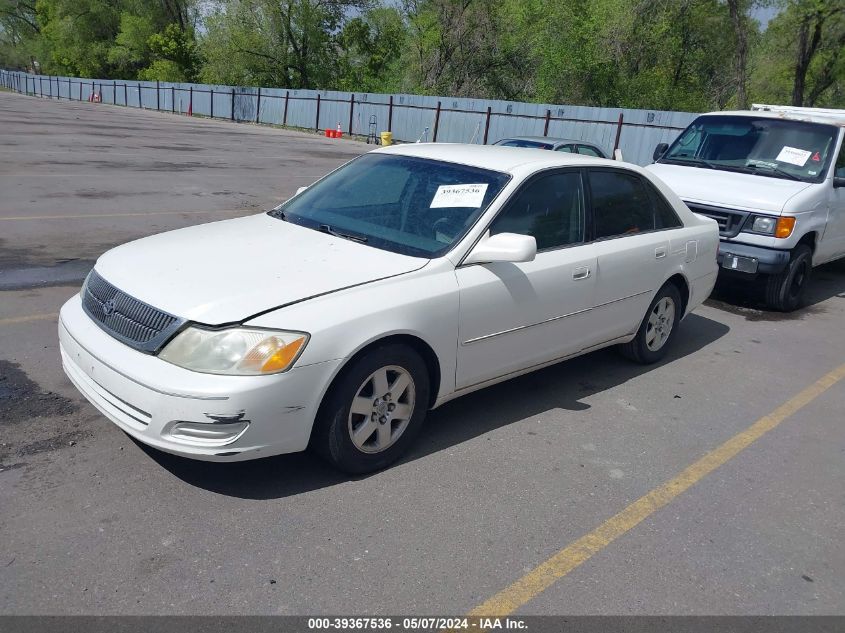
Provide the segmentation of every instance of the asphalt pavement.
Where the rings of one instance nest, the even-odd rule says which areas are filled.
[[[845,262],[819,268],[807,307],[788,316],[764,311],[744,289],[725,288],[685,320],[666,361],[651,367],[633,365],[609,349],[468,395],[433,412],[412,453],[388,470],[356,479],[341,475],[311,455],[299,454],[235,464],[212,464],[179,459],[136,444],[82,399],[61,371],[55,315],[102,251],[126,241],[178,227],[259,212],[368,148],[365,144],[299,132],[85,103],[69,103],[0,92],[0,614],[464,614],[495,598],[518,614],[845,614],[845,485],[845,379]]]

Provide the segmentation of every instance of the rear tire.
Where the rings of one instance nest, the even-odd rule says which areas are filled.
[[[370,350],[349,365],[330,388],[319,410],[311,443],[312,448],[335,467],[350,474],[362,474],[382,469],[397,459],[410,447],[420,430],[428,409],[429,395],[429,376],[425,363],[413,349],[399,344],[388,344]]]
[[[651,304],[634,338],[629,342],[621,345],[617,348],[628,359],[641,364],[651,364],[659,361],[664,357],[677,331],[682,314],[682,302],[679,289],[671,282],[664,285],[658,292]]]
[[[772,309],[783,312],[790,312],[802,306],[807,286],[810,282],[812,271],[812,251],[806,244],[799,244],[792,252],[789,264],[781,273],[768,276],[766,280],[765,293],[766,304]]]

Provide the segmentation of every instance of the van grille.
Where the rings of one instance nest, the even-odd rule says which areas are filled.
[[[126,294],[101,277],[96,271],[92,270],[83,286],[82,301],[83,308],[90,318],[113,337],[138,350],[150,353],[156,352],[182,325],[182,320],[168,313],[157,309]]]
[[[720,235],[723,237],[734,237],[740,232],[750,212],[698,204],[684,201],[693,212],[715,219],[718,224]]]

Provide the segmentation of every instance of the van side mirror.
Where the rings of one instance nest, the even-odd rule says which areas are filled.
[[[668,149],[669,146],[668,143],[659,143],[655,148],[652,159],[656,161],[663,156]]]
[[[834,176],[833,181],[833,186],[834,188],[838,188],[845,187],[845,176]]]
[[[537,252],[536,239],[532,236],[510,233],[501,233],[492,236],[488,233],[479,241],[464,262],[465,264],[503,262],[526,262],[533,261]]]

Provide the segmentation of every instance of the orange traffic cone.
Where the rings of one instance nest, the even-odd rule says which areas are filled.
[[[340,122],[338,122],[336,128],[335,134],[335,138],[341,138],[343,134],[342,131]]]

